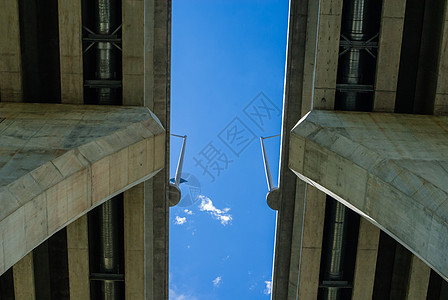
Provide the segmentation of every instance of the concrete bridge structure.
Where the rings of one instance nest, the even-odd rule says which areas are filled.
[[[170,118],[170,79],[171,1],[161,0],[6,0],[1,2],[0,17],[0,202],[0,299],[168,299],[169,154]]]
[[[448,177],[446,164],[447,130],[447,69],[448,9],[446,1],[386,0],[381,1],[359,0],[291,0],[290,5],[279,184],[275,194],[270,195],[268,203],[277,213],[272,299],[448,299],[446,197]]]

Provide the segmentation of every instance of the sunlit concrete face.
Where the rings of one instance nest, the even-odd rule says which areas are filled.
[[[2,208],[0,212],[0,275],[54,233],[91,209],[117,194],[153,176],[163,168],[165,156],[165,130],[155,115],[146,108],[140,107],[85,106],[40,104],[12,104],[0,103],[0,204]]]
[[[448,245],[448,189],[446,185],[448,177],[448,117],[389,114],[377,113],[357,113],[326,111],[312,111],[300,121],[291,133],[289,167],[302,179],[347,205],[390,234],[427,263],[444,277],[448,278],[448,255],[445,250]]]

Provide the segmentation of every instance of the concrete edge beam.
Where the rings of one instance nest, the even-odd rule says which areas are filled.
[[[395,101],[400,61],[402,40],[406,2],[406,0],[386,0],[383,1],[378,50],[376,75],[375,82],[374,107],[374,111],[393,112],[395,107]],[[383,76],[383,74],[388,74],[388,76]]]
[[[19,0],[4,0],[2,3],[2,8],[0,11],[0,34],[2,38],[0,42],[0,98],[2,102],[21,102],[23,97],[22,82],[21,48],[20,39],[19,12]]]
[[[35,290],[34,271],[33,254],[29,253],[25,256],[13,266],[14,290],[15,300],[35,300],[36,297]]]
[[[380,229],[372,224],[364,218],[360,218],[359,232],[357,250],[353,283],[353,290],[352,299],[357,300],[366,299],[364,300],[372,299],[373,293],[375,275],[379,242]]]
[[[147,118],[140,122],[133,123],[115,132],[111,135],[100,137],[88,143],[73,149],[45,164],[25,175],[0,190],[0,199],[4,202],[11,201],[12,205],[8,205],[10,212],[4,213],[0,223],[0,233],[2,237],[2,251],[0,251],[0,275],[54,233],[72,222],[90,210],[118,194],[154,176],[164,167],[165,159],[165,130],[146,108],[141,108],[146,114]],[[94,107],[80,106],[87,109],[95,109]],[[127,108],[120,108],[122,112]]]
[[[88,238],[88,226],[87,215],[85,214],[67,226],[67,253],[68,261],[69,283],[69,287],[70,299],[90,299],[89,259]]]
[[[62,103],[78,104],[83,104],[84,95],[83,76],[83,57],[82,34],[82,17],[81,0],[58,0],[59,43],[60,62],[61,100]]]
[[[413,255],[411,261],[410,269],[409,274],[409,279],[406,294],[406,299],[411,300],[426,299],[429,284],[431,269],[424,262],[420,260],[417,256]]]
[[[441,168],[436,175],[426,174],[421,170],[433,170],[432,165],[425,169],[425,162],[441,159],[440,164],[447,164],[443,159],[443,143],[440,139],[446,138],[446,128],[448,124],[448,118],[442,117],[371,113],[356,113],[321,111],[313,111],[294,128],[291,134],[289,165],[292,171],[300,178],[341,202],[390,235],[416,255],[444,278],[448,279],[447,254],[443,251],[448,245],[448,225],[445,207],[448,194],[434,183],[434,178],[444,178],[446,170]],[[393,140],[391,148],[382,133],[385,129]],[[359,133],[355,136],[350,136],[349,131],[354,132],[353,127],[367,132],[363,135]],[[426,148],[429,152],[421,153],[421,157],[428,160],[420,161],[416,155]],[[435,139],[429,136],[427,132],[438,135]],[[413,133],[419,137],[412,141]],[[396,150],[409,148],[408,152]],[[410,185],[405,184],[409,179]]]

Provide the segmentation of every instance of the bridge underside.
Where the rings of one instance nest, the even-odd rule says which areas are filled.
[[[165,130],[156,116],[145,107],[122,107],[40,104],[22,104],[0,103],[0,204],[2,208],[0,212],[0,276],[28,253],[55,233],[92,209],[114,196],[152,177],[163,168],[165,153]]]
[[[448,278],[448,254],[445,250],[448,246],[448,188],[446,184],[448,177],[448,159],[446,155],[448,148],[448,117],[378,113],[368,113],[315,110],[306,115],[291,132],[289,166],[298,177],[336,199],[357,212],[389,234],[429,265],[444,278]]]

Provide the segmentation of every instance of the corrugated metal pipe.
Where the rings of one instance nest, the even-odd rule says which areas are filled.
[[[115,197],[106,202],[99,207],[99,263],[99,270],[101,274],[110,274],[114,275],[124,271],[124,269],[120,271],[120,252],[118,223],[120,219],[118,215],[120,213],[119,208],[119,201],[122,200]],[[104,297],[102,299],[109,300],[121,299],[122,290],[121,292],[122,285],[119,281],[108,279],[103,279],[101,282],[101,293]]]
[[[375,18],[374,7],[376,0],[344,0],[341,31],[341,39],[346,47],[339,59],[338,66],[338,85],[344,87],[338,91],[335,103],[335,109],[339,110],[360,111],[367,111],[372,110],[372,98],[366,86],[373,86],[375,70],[375,60],[374,55],[370,50],[373,43],[369,43],[375,35],[375,30],[378,26],[379,20]],[[348,226],[348,217],[349,209],[336,200],[332,199],[328,202],[328,235],[323,249],[326,256],[323,261],[324,265],[323,277],[321,299],[330,300],[338,300],[343,298],[342,289],[350,288],[349,282],[344,281],[344,263],[346,250]]]
[[[375,31],[378,26],[379,20],[376,19],[375,7],[377,0],[345,0],[343,4],[343,11],[341,29],[341,43],[347,44],[346,51],[340,54],[338,66],[338,76],[337,80],[339,92],[335,102],[335,109],[339,110],[360,111],[371,111],[373,106],[372,92],[373,88],[376,60],[374,52],[371,51],[378,46],[374,38],[378,36]]]
[[[325,253],[327,254],[324,261],[325,267],[323,278],[323,282],[326,286],[322,291],[322,295],[321,299],[330,300],[342,299],[341,296],[341,288],[347,288],[347,285],[342,282],[344,275],[344,257],[346,249],[348,221],[347,223],[348,209],[343,204],[331,198],[332,201],[328,201],[329,217],[329,231],[327,239],[326,237]]]
[[[96,42],[96,79],[103,80],[111,80],[116,78],[116,55],[111,42]],[[110,35],[117,26],[117,21],[116,0],[96,0],[96,30],[98,35]],[[116,93],[115,89],[107,87],[97,88],[97,94],[98,104],[117,104]]]
[[[124,272],[124,267],[120,269],[121,253],[119,224],[121,219],[119,215],[121,212],[119,208],[121,199],[120,197],[114,197],[98,207],[99,227],[99,262],[98,262],[101,281],[101,298],[107,300],[116,300],[121,299],[122,291],[122,282],[108,278],[108,275],[117,275]],[[96,69],[95,78],[101,80],[110,80],[116,78],[116,56],[111,42],[98,42],[96,45]],[[111,34],[113,30],[117,27],[117,21],[116,0],[95,0],[96,8],[95,15],[96,19],[95,24],[97,34],[104,35]],[[115,89],[107,87],[96,88],[97,94],[97,103],[100,105],[118,105],[121,101],[117,97]]]

